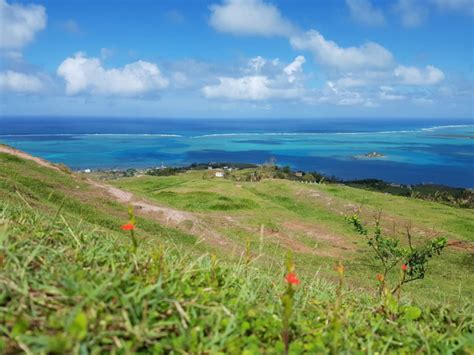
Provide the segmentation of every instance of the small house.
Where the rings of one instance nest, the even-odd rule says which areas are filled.
[[[215,177],[221,178],[224,177],[224,172],[222,171],[216,171],[215,173]]]
[[[295,176],[298,177],[303,177],[303,172],[301,171],[297,171],[296,173],[295,171]]]

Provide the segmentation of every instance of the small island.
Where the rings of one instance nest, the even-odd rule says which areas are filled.
[[[371,159],[382,158],[386,157],[385,155],[379,152],[374,151],[365,154],[355,155],[351,158],[356,159]]]
[[[380,158],[385,156],[384,154],[374,151],[375,152],[371,152],[364,155],[364,157],[369,158]]]

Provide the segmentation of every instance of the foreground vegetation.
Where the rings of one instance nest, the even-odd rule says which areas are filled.
[[[164,226],[151,216],[136,209],[134,232],[139,246],[134,254],[128,232],[120,229],[128,220],[127,205],[112,201],[110,197],[92,186],[84,177],[62,170],[53,170],[7,154],[0,154],[0,353],[128,353],[132,352],[177,353],[284,353],[286,334],[290,353],[384,353],[391,352],[472,353],[474,325],[470,296],[473,292],[473,265],[470,250],[473,227],[472,211],[439,204],[334,185],[306,185],[285,180],[239,181],[212,178],[212,173],[197,171],[166,177],[148,176],[114,180],[114,184],[162,205],[185,211],[196,219],[175,227]],[[403,287],[400,300],[379,292],[378,267],[363,238],[354,231],[343,216],[362,204],[361,217],[370,232],[374,231],[372,212],[383,209],[382,230],[395,238],[405,234],[404,222],[411,221],[416,245],[422,245],[433,230],[452,241],[462,243],[455,248],[448,245],[441,256],[429,262],[427,276]],[[203,221],[208,231],[226,240],[225,246],[202,239],[185,225]],[[298,282],[291,284],[284,258],[291,248]],[[395,288],[399,279],[399,264],[383,280],[389,289]],[[399,227],[392,234],[393,220]]]
[[[161,241],[155,241],[156,246],[142,245],[136,254],[131,252],[125,235],[96,229],[92,226],[75,225],[60,217],[52,219],[23,206],[2,205],[2,262],[0,307],[1,327],[0,347],[4,353],[28,352],[93,353],[114,351],[166,353],[170,351],[196,353],[282,353],[284,349],[281,333],[283,325],[280,298],[284,291],[283,262],[268,269],[245,263],[229,264],[205,254],[197,258],[183,248],[171,247]],[[296,288],[290,321],[290,352],[381,352],[394,351],[412,353],[416,351],[446,353],[467,351],[474,326],[470,308],[452,310],[442,306],[424,309],[404,303],[389,315],[384,311],[380,300],[343,288],[338,309],[335,288],[316,276],[303,279]]]

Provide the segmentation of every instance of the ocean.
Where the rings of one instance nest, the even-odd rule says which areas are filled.
[[[374,178],[403,184],[434,183],[454,186],[474,188],[474,120],[447,119],[443,120],[343,119],[188,119],[41,117],[0,117],[0,142],[54,162],[65,164],[73,169],[113,169],[155,167],[163,164],[167,166],[182,166],[194,163],[221,162],[263,163],[273,156],[280,166],[290,165],[294,170],[315,171],[344,179]],[[375,157],[367,157],[372,152],[380,153]]]

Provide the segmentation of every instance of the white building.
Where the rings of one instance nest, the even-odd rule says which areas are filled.
[[[224,177],[224,172],[220,171],[216,171],[218,172],[215,172],[215,177],[221,178]]]

